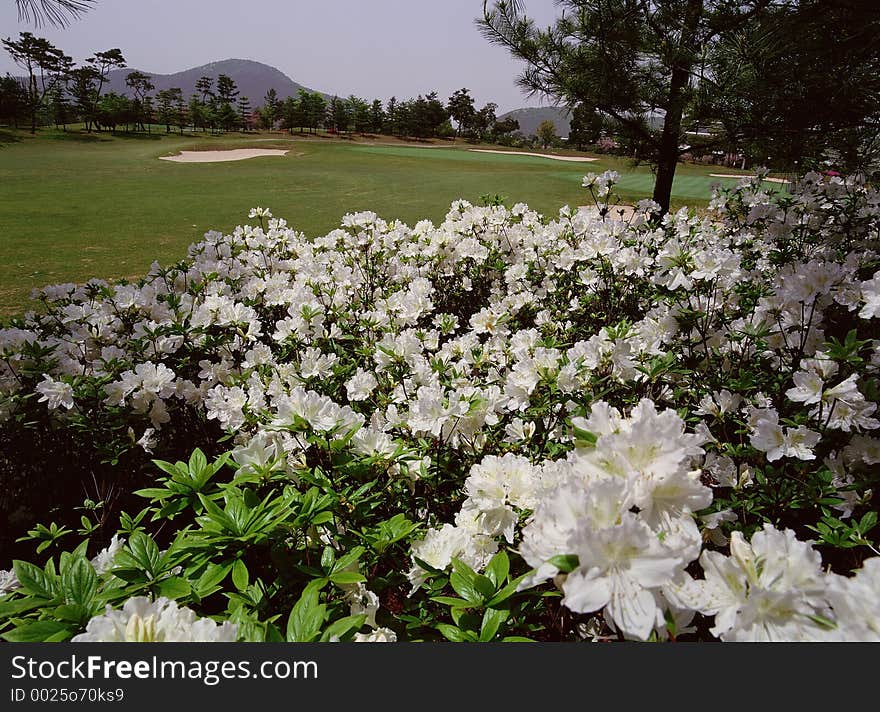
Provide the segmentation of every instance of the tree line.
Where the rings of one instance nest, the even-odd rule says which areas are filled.
[[[216,79],[202,75],[189,97],[178,86],[157,91],[151,77],[140,71],[130,71],[124,80],[128,91],[124,95],[107,90],[111,71],[126,68],[126,61],[119,47],[93,54],[80,66],[50,42],[23,31],[17,40],[6,39],[1,42],[15,63],[24,70],[22,78],[8,75],[0,80],[0,122],[18,127],[27,125],[34,134],[40,125],[54,124],[61,129],[74,122],[84,123],[86,131],[117,130],[150,131],[153,124],[164,125],[166,132],[188,129],[216,132],[262,128],[315,133],[321,129],[342,135],[380,133],[420,139],[437,137],[464,138],[474,141],[505,141],[520,127],[515,120],[499,120],[496,115],[497,104],[490,102],[478,110],[467,88],[459,89],[444,103],[435,91],[410,99],[368,100],[352,95],[341,99],[301,88],[297,95],[281,99],[274,88],[268,90],[261,105],[253,108],[248,97],[242,95],[233,78],[221,73]]]

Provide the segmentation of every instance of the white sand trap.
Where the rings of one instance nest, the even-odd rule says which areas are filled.
[[[189,163],[202,163],[215,162],[236,161],[265,156],[282,156],[287,154],[289,150],[273,149],[230,149],[228,150],[200,151],[181,151],[178,155],[160,157],[160,160]]]
[[[710,173],[709,175],[712,177],[723,178],[732,178],[736,179],[747,178],[754,178],[755,176],[743,174],[722,174]],[[762,179],[769,182],[784,183],[789,183],[790,181],[784,179],[767,177],[767,178]]]
[[[580,162],[588,162],[597,161],[597,158],[574,156],[563,156],[537,153],[513,151],[507,151],[487,149],[468,149],[471,151],[478,152],[499,154],[517,156],[531,156],[563,161]]]

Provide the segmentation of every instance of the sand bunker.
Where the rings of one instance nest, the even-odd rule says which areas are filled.
[[[590,162],[598,160],[597,158],[574,156],[562,156],[538,153],[512,151],[508,151],[485,149],[468,149],[476,152],[491,153],[518,156],[531,156],[563,161],[580,162]]]
[[[710,177],[739,179],[746,178],[754,178],[755,176],[748,175],[742,174],[722,174],[710,173]],[[783,183],[787,183],[791,182],[785,179],[767,177],[767,178],[762,179],[769,182]]]
[[[264,156],[282,156],[288,153],[288,150],[274,149],[231,149],[229,150],[199,151],[181,151],[178,155],[160,157],[160,160],[189,163],[199,163],[216,162],[235,161]]]

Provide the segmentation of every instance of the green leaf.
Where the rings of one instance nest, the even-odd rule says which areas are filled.
[[[361,614],[350,616],[345,617],[334,622],[325,629],[320,638],[321,642],[328,642],[333,638],[340,640],[346,640],[346,636],[355,632],[362,627],[366,619],[366,615]]]
[[[240,559],[236,559],[232,567],[232,580],[233,584],[239,591],[243,591],[247,588],[249,581],[249,574],[246,564]]]
[[[190,583],[178,576],[172,576],[161,581],[158,587],[160,595],[173,600],[177,600],[187,597],[192,593],[192,589]]]
[[[299,600],[293,607],[288,619],[286,638],[288,642],[312,642],[321,629],[325,618],[326,607],[319,604],[319,589],[317,585],[309,584],[304,590]]]
[[[153,464],[159,469],[174,478],[178,477],[181,473],[181,468],[176,464],[161,460],[152,460]],[[185,468],[185,464],[181,463],[180,464]]]
[[[196,448],[191,455],[188,464],[189,473],[194,476],[199,476],[207,466],[207,460],[202,451],[198,448]]]
[[[145,488],[134,491],[134,494],[141,497],[160,500],[169,497],[173,493],[169,490],[164,488]]]
[[[131,557],[138,567],[151,574],[155,574],[154,568],[160,557],[159,548],[153,539],[142,531],[135,531],[130,535],[127,548],[130,553]]]
[[[437,625],[437,629],[451,642],[466,642],[473,641],[474,639],[473,635],[454,626],[449,624],[441,624],[443,623]]]
[[[59,592],[57,576],[51,576],[38,567],[28,562],[16,560],[13,563],[13,569],[20,584],[22,589],[26,592],[48,599],[53,599]]]
[[[330,571],[335,561],[335,553],[334,549],[330,546],[325,546],[321,558],[321,567],[326,571]]]
[[[508,575],[510,565],[509,558],[505,551],[501,550],[492,558],[487,567],[485,573],[486,577],[493,583],[496,589],[504,583]]]
[[[466,579],[463,575],[455,570],[450,576],[449,581],[456,593],[471,604],[477,606],[483,604],[483,597],[473,584],[472,580]]]
[[[509,615],[509,611],[505,609],[499,609],[487,608],[484,613],[480,631],[479,642],[489,642],[495,637],[501,624],[506,620]]]
[[[328,578],[332,582],[338,585],[349,585],[359,583],[366,581],[365,577],[359,573],[351,571],[340,571],[335,573],[330,574]]]
[[[363,553],[365,549],[361,546],[354,547],[345,554],[337,559],[333,567],[334,572],[344,570],[356,562]]]
[[[455,608],[465,608],[472,607],[473,604],[466,600],[459,598],[443,596],[437,596],[431,598],[432,601]]]
[[[310,519],[310,523],[315,526],[328,523],[332,521],[334,517],[333,512],[326,510],[320,512]]]
[[[195,584],[194,589],[201,598],[208,595],[216,589],[230,571],[232,564],[216,564],[210,563]]]
[[[575,426],[571,426],[577,443],[583,447],[594,447],[598,439],[598,436],[591,432]]]
[[[556,567],[561,573],[569,573],[579,566],[579,558],[575,555],[558,555],[549,559],[549,563]]]
[[[43,642],[63,632],[66,638],[76,628],[68,624],[56,621],[38,621],[17,628],[4,634],[0,637],[9,642]]]
[[[531,570],[511,581],[500,590],[492,599],[488,601],[486,605],[492,607],[497,606],[515,594],[520,583],[525,577],[533,573],[535,570]]]
[[[77,558],[62,574],[61,578],[63,591],[68,602],[77,604],[87,609],[92,608],[92,603],[98,589],[98,578],[92,565],[84,558]]]
[[[485,600],[491,599],[494,595],[496,591],[496,587],[490,579],[485,576],[477,574],[474,578],[473,581],[474,586],[480,594],[482,599]]]
[[[10,601],[0,601],[0,619],[16,616],[47,604],[47,600],[36,597],[28,597]]]
[[[92,611],[78,604],[63,604],[52,609],[52,616],[58,620],[70,622],[78,624],[85,623],[91,617]]]

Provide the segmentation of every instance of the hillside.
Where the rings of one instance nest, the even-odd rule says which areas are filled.
[[[568,137],[570,130],[570,121],[568,109],[561,107],[538,107],[536,108],[525,108],[514,110],[502,115],[499,119],[513,118],[519,122],[519,131],[525,135],[536,135],[538,127],[544,120],[550,120],[555,124],[557,136]]]
[[[301,88],[307,88],[291,79],[281,71],[271,66],[255,61],[243,59],[226,59],[167,75],[153,73],[144,69],[138,70],[150,75],[157,91],[174,87],[181,88],[186,98],[195,92],[196,82],[203,76],[209,76],[215,81],[220,74],[226,74],[235,81],[241,96],[246,96],[254,107],[262,104],[266,92],[271,88],[275,89],[280,99],[296,95]],[[104,91],[112,91],[122,94],[128,93],[124,78],[135,68],[124,68],[110,73],[110,84]]]

